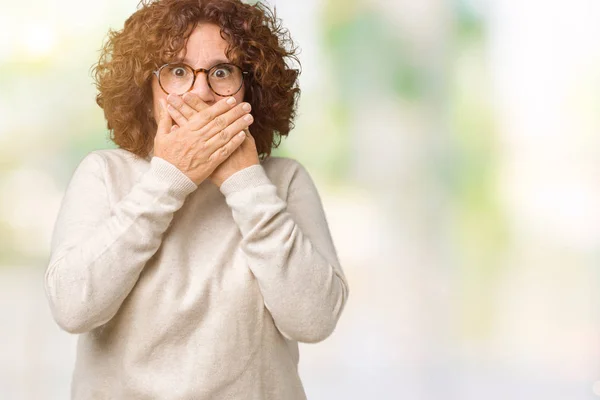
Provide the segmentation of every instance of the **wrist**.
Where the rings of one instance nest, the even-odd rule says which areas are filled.
[[[268,178],[264,169],[261,164],[254,164],[252,165],[237,171],[224,180],[219,187],[220,191],[226,196],[232,193],[271,183],[270,179]]]

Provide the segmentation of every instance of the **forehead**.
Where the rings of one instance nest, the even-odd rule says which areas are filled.
[[[221,37],[220,29],[217,25],[210,23],[200,23],[194,30],[188,39],[185,49],[179,56],[183,57],[183,61],[195,68],[206,68],[220,62],[225,62],[229,61],[225,55],[229,43]]]

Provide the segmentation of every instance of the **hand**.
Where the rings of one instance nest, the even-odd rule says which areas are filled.
[[[248,129],[245,129],[246,138],[238,148],[217,167],[209,177],[212,182],[219,187],[227,179],[235,173],[250,166],[259,164],[259,160],[255,142]],[[194,118],[194,114],[205,110],[208,106],[196,95],[192,93],[186,93],[183,98],[177,98],[169,96],[170,104],[175,107],[181,116],[189,119]],[[180,122],[185,124],[184,120],[180,117]]]
[[[216,168],[232,154],[242,143],[246,138],[244,131],[252,121],[252,117],[248,114],[249,110],[243,107],[246,103],[235,106],[235,99],[230,97],[222,100],[209,107],[205,107],[199,111],[193,110],[185,104],[180,104],[179,108],[168,106],[164,100],[160,100],[161,110],[157,132],[154,142],[154,155],[160,157],[173,164],[198,185],[212,174]],[[169,95],[169,102],[183,102],[179,96]],[[172,120],[176,122],[176,126],[172,125]]]

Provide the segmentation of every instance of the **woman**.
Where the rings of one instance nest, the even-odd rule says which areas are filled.
[[[73,399],[306,399],[297,371],[299,342],[318,342],[332,334],[348,296],[348,286],[336,255],[317,190],[304,168],[295,160],[268,156],[280,137],[288,134],[295,114],[298,72],[288,67],[285,60],[294,56],[294,50],[286,50],[287,34],[267,7],[246,5],[237,0],[162,0],[143,2],[119,32],[111,32],[95,71],[99,93],[97,98],[118,149],[93,151],[83,159],[70,181],[54,229],[51,257],[45,277],[45,288],[55,321],[66,331],[80,334],[72,386]]]

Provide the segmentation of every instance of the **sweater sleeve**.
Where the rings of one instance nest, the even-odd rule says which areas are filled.
[[[174,166],[161,158],[153,157],[149,168],[126,196],[113,205],[109,204],[104,176],[106,165],[104,157],[97,153],[90,153],[80,162],[69,183],[53,230],[50,260],[45,275],[45,290],[54,318],[61,328],[74,334],[89,331],[107,322],[116,314],[122,303],[134,286],[145,264],[159,248],[163,234],[169,226],[174,214],[183,204],[186,197],[197,188],[196,184]]]
[[[242,235],[241,247],[247,259],[248,265],[258,282],[266,307],[270,312],[279,331],[289,339],[301,342],[317,342],[323,340],[333,332],[348,297],[348,286],[336,254],[318,192],[308,173],[300,164],[296,163],[296,169],[291,181],[286,202],[278,197],[275,187],[268,178],[262,165],[255,165],[237,172],[222,184],[221,191],[224,195]]]

